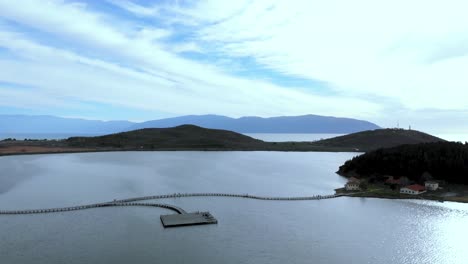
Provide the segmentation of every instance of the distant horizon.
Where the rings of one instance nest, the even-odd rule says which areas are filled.
[[[266,141],[277,141],[277,142],[293,140],[296,141],[308,141],[320,139],[324,139],[342,135],[347,135],[345,134],[323,133],[240,133],[242,134]],[[70,133],[2,133],[0,130],[0,140],[8,138],[15,138],[18,140],[22,140],[26,138],[31,139],[63,139],[74,136],[98,136],[101,134],[83,133],[76,134]],[[437,133],[435,134],[430,134],[448,141],[461,142],[463,143],[468,142],[468,135],[466,134]],[[428,133],[424,131],[420,132]],[[318,136],[320,137],[313,137]]]
[[[54,117],[72,119],[77,119],[93,121],[101,121],[105,122],[118,121],[125,121],[135,123],[140,123],[149,121],[181,117],[188,116],[217,116],[230,118],[234,119],[247,118],[251,117],[256,118],[261,118],[268,119],[266,118],[286,117],[290,117],[313,116],[318,116],[336,118],[341,118],[350,119],[361,120],[373,123],[375,123],[368,120],[351,117],[343,116],[333,116],[327,115],[309,114],[289,115],[267,116],[258,116],[252,115],[238,116],[232,116],[217,114],[184,114],[172,116],[164,117],[158,117],[147,119],[141,120],[119,119],[107,119],[91,118],[76,116],[57,115],[49,114],[4,114],[0,113],[0,116],[31,116],[31,117],[35,116]]]
[[[234,119],[237,119],[249,117],[267,118],[284,117],[316,116],[330,117],[335,118],[341,118],[359,120],[370,122],[375,124],[384,129],[387,128],[393,128],[408,129],[411,127],[411,129],[435,135],[451,135],[458,136],[468,134],[461,131],[439,131],[431,129],[423,129],[409,125],[405,127],[401,125],[398,128],[398,120],[395,124],[395,126],[386,127],[371,121],[356,118],[347,116],[332,116],[313,114],[292,115],[270,116],[251,116],[253,115],[235,117],[218,114],[190,114],[158,118],[141,120],[128,120],[122,119],[108,120],[104,120],[95,118],[91,118],[72,116],[67,116],[47,114],[48,115],[36,114],[1,114],[0,112],[0,116],[28,116],[32,117],[36,116],[41,116],[56,117],[61,118],[83,120],[91,121],[114,122],[130,122],[135,124],[142,123],[150,121],[181,117],[188,116],[217,116],[226,117]],[[468,136],[462,137],[468,140]]]
[[[73,117],[95,120],[127,120],[140,121],[192,114],[218,113],[225,116],[295,116],[311,113],[324,116],[347,116],[376,123],[383,127],[410,126],[425,131],[468,132],[468,107],[466,100],[468,77],[464,70],[468,67],[467,47],[468,19],[464,11],[468,9],[468,3],[456,0],[424,2],[423,11],[420,3],[400,0],[377,3],[371,0],[349,1],[282,0],[274,1],[245,0],[233,1],[203,0],[199,1],[87,0],[17,1],[0,1],[0,114],[34,114]]]
[[[5,133],[0,130],[0,140],[11,137],[17,137],[17,139],[29,138],[34,139],[39,139],[43,136],[48,139],[56,139],[73,136],[95,136],[104,134],[106,133],[84,133],[80,132],[76,133],[68,132],[37,133],[29,132],[9,132]],[[302,138],[306,139],[311,138],[311,135],[324,135],[325,137],[349,134],[350,133],[314,133],[292,132],[287,133],[277,132],[251,132],[249,133],[242,133],[248,135],[265,135],[263,138],[280,138],[284,136],[290,135],[296,138]],[[82,120],[88,121],[117,122],[128,122],[134,124],[138,124],[150,121],[159,120],[164,120],[165,118],[140,121],[120,120],[108,120],[90,119],[75,117],[68,117],[52,115],[35,115],[13,114],[0,114],[0,116],[14,116],[37,117],[54,117],[58,118]],[[425,131],[415,128],[410,129],[430,134],[450,141],[458,141],[463,142],[468,141],[468,134],[464,133],[436,132]],[[275,118],[273,117],[243,116],[243,117],[232,117],[216,114],[208,114],[204,115],[186,115],[170,117],[168,118],[174,118],[188,116],[216,116],[237,119],[245,117],[264,118]],[[289,117],[312,116],[321,116],[314,114],[304,114],[306,115],[290,116],[274,116],[277,117]],[[341,117],[325,116],[323,117],[342,118],[360,120],[350,117]],[[384,127],[380,126],[381,129],[396,129],[399,127]],[[400,127],[399,129],[409,129],[409,128]],[[366,119],[361,121],[367,121]],[[262,139],[262,137],[258,138]]]

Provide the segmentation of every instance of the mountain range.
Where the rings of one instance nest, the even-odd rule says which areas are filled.
[[[105,121],[37,115],[38,116],[18,115],[0,115],[0,134],[60,134],[58,133],[77,135],[89,134],[100,135],[122,132],[138,129],[147,128],[165,128],[188,124],[195,125],[207,128],[231,130],[240,133],[335,133],[344,134],[380,128],[375,124],[367,121],[348,118],[333,117],[314,115],[292,116],[286,116],[265,118],[252,116],[250,117],[232,118],[218,115],[191,115],[147,121],[139,123],[127,121]]]

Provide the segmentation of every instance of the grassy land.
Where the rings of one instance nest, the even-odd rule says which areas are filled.
[[[314,142],[318,146],[349,148],[354,148],[360,151],[364,152],[381,148],[387,148],[407,144],[413,144],[433,142],[440,142],[445,140],[425,133],[414,130],[394,129],[379,129],[375,130],[364,131],[347,135],[332,138]]]
[[[331,139],[311,142],[266,142],[249,137],[245,135],[226,130],[208,129],[191,125],[183,125],[178,127],[168,128],[159,128],[143,129],[126,132],[94,137],[72,137],[65,140],[0,141],[0,155],[46,153],[104,151],[157,151],[165,150],[169,151],[186,150],[213,151],[285,151],[304,152],[308,151],[319,152],[361,152],[366,150],[402,144],[413,144],[421,142],[433,142],[441,139],[416,131],[385,129],[361,132]]]
[[[468,203],[468,186],[451,184],[443,187],[445,188],[435,191],[429,191],[425,193],[419,195],[415,195],[401,194],[398,189],[394,190],[387,186],[382,184],[369,184],[367,190],[364,190],[356,192],[349,192],[341,188],[336,190],[337,194],[342,194],[351,197],[381,198],[388,199],[416,199],[425,200],[446,201]],[[447,196],[448,193],[452,196]]]
[[[312,142],[266,142],[249,137],[235,132],[223,130],[209,129],[188,125],[172,128],[166,128],[144,129],[96,137],[73,137],[63,140],[6,140],[0,141],[0,155],[38,154],[55,153],[117,151],[299,151],[348,152],[356,149],[346,147],[326,146],[320,146],[316,145]]]

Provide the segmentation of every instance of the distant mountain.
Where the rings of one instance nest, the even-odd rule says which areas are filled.
[[[273,117],[269,118],[253,117],[230,118],[230,117],[215,115],[190,115],[149,121],[141,123],[135,123],[127,121],[107,121],[90,120],[71,118],[64,118],[52,116],[0,115],[0,135],[4,134],[59,134],[82,135],[88,134],[101,135],[121,132],[145,128],[166,128],[189,124],[207,128],[228,130],[240,133],[335,133],[344,134],[367,130],[378,129],[377,125],[366,121],[347,118],[330,117],[313,115],[295,116]]]
[[[408,144],[413,144],[437,142],[443,142],[446,140],[415,130],[393,129],[377,129],[379,130],[365,131],[355,133],[314,142],[313,144],[317,146],[329,147],[350,148],[364,152],[381,148],[388,148]]]
[[[134,123],[127,121],[107,121],[90,120],[71,118],[64,118],[52,116],[40,115],[35,116],[21,115],[0,115],[0,134],[23,134],[21,133],[30,134],[34,133],[41,134],[58,134],[62,133],[71,134],[105,134],[126,131]]]
[[[293,116],[273,117],[269,118],[253,117],[230,118],[230,117],[215,115],[191,115],[150,121],[133,125],[130,129],[153,128],[165,128],[177,126],[185,124],[190,124],[207,128],[228,130],[240,133],[337,133],[342,134],[368,130],[381,128],[375,124],[366,121],[354,119],[332,117],[313,115]]]

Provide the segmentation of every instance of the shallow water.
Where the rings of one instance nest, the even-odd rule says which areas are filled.
[[[210,211],[220,222],[215,225],[163,229],[158,215],[173,213],[166,209],[124,207],[104,208],[52,214],[0,216],[0,263],[285,263],[466,263],[468,256],[463,243],[468,235],[468,204],[357,198],[343,198],[315,201],[265,201],[229,198],[199,197],[167,199],[158,201],[179,206],[188,211]],[[357,154],[351,153],[239,152],[117,152],[53,155],[13,156],[0,158],[0,210],[69,206],[139,196],[180,192],[220,192],[283,196],[298,196],[333,193],[333,189],[342,186],[346,180],[334,173],[343,162]]]

